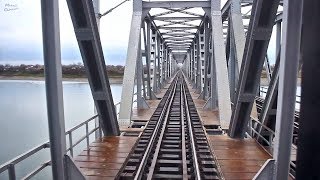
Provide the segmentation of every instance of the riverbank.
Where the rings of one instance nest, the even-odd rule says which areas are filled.
[[[23,76],[0,76],[0,80],[25,80],[40,81],[44,81],[44,77],[39,77]],[[116,76],[118,77],[109,77],[109,80],[110,84],[122,84],[123,80],[123,77],[122,77]],[[63,78],[63,81],[81,82],[88,82],[88,79],[86,78]]]
[[[40,77],[22,76],[0,76],[0,80],[27,80],[40,81],[44,81],[44,77]],[[123,82],[123,77],[119,76],[114,77],[114,76],[110,77],[109,76],[109,80],[110,84],[122,84]],[[82,82],[88,82],[87,78],[63,78],[63,81]],[[268,86],[268,79],[266,78],[261,78],[260,82],[261,86]],[[301,84],[301,78],[298,78],[297,85],[300,86]]]

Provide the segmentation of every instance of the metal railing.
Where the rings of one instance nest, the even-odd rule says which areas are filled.
[[[261,145],[261,146],[266,147],[266,143],[269,150],[269,152],[272,156],[273,146],[273,141],[275,137],[275,132],[271,129],[265,125],[260,122],[259,120],[251,116],[248,129],[247,134],[250,138],[253,138],[257,140],[255,141]],[[296,166],[295,161],[290,160],[290,173],[294,178],[295,176],[295,172]],[[254,125],[255,124],[259,124],[261,127],[262,131],[260,131],[264,134],[261,134],[257,131]],[[297,149],[296,145],[294,144],[292,144],[292,149]],[[262,142],[260,141],[261,139],[262,141]],[[299,127],[294,127],[297,128]],[[265,144],[263,144],[264,142]]]
[[[94,116],[83,122],[66,131],[66,136],[68,136],[69,142],[69,147],[66,149],[66,153],[70,152],[70,154],[73,158],[73,151],[76,146],[81,142],[86,139],[86,144],[88,150],[89,147],[89,137],[90,135],[98,130],[100,131],[100,139],[102,135],[102,132],[100,124],[96,125],[95,128],[89,131],[89,123],[94,120],[98,117],[98,115],[94,115]],[[21,162],[36,154],[45,149],[46,149],[50,148],[50,144],[49,142],[45,142],[38,146],[37,146],[30,150],[1,165],[0,168],[0,175],[3,173],[7,171],[8,173],[9,180],[16,180],[16,173],[15,166]],[[46,167],[51,165],[51,161],[47,161],[38,167],[22,178],[23,180],[27,180],[30,179],[36,175],[40,172]],[[73,139],[72,135],[74,131],[78,130],[79,128],[85,126],[86,132],[84,136],[79,139],[76,143],[73,143]]]
[[[89,149],[90,145],[90,135],[97,131],[99,131],[99,138],[102,138],[102,131],[101,127],[99,123],[95,123],[95,128],[89,131],[89,123],[97,119],[99,115],[95,115],[80,124],[79,124],[66,131],[66,136],[68,136],[69,144],[68,142],[69,146],[66,150],[66,153],[70,153],[71,157],[75,156],[74,155],[74,148],[78,145],[84,140],[86,140],[86,148]],[[24,153],[1,165],[0,166],[0,175],[5,172],[7,171],[8,173],[9,180],[16,180],[16,173],[15,166],[21,162],[27,159],[45,149],[46,149],[50,148],[50,144],[48,140],[47,142],[41,144]],[[51,166],[51,161],[49,160],[42,164],[21,179],[26,180],[30,179],[36,175],[48,166]],[[83,136],[74,143],[73,142],[73,132],[77,130],[85,125],[85,135]],[[119,114],[119,109],[118,107],[120,106],[121,102],[119,102],[114,105],[115,107],[116,113],[118,117]]]

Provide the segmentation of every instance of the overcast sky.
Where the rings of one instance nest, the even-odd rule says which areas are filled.
[[[41,19],[40,0],[0,0],[0,64],[10,63],[11,64],[34,64],[36,63],[43,64],[42,51],[42,36]],[[127,44],[129,36],[129,32],[132,10],[132,0],[131,0],[101,19],[100,30],[101,30],[100,34],[105,57],[107,64],[119,65],[124,65],[126,57]],[[62,61],[63,64],[69,64],[82,62],[77,42],[75,37],[71,20],[67,7],[66,0],[59,0],[60,26]],[[104,12],[123,0],[101,0],[101,12]],[[13,6],[8,7],[8,3]],[[226,0],[222,0],[223,4]]]
[[[21,64],[19,63],[31,64],[38,63],[43,64],[42,53],[42,38],[41,17],[40,0],[0,0],[0,64],[8,63],[13,64]],[[101,39],[107,64],[124,64],[126,56],[127,43],[129,34],[129,29],[131,18],[132,6],[132,2],[128,2],[110,14],[101,18]],[[81,58],[77,42],[75,36],[70,16],[67,7],[66,0],[59,0],[60,14],[60,30],[61,38],[62,60],[62,64],[68,64],[81,62]],[[101,0],[101,12],[104,12],[117,4],[121,0]],[[17,5],[17,7],[9,7],[5,4]],[[8,11],[8,9],[17,9],[15,10]]]

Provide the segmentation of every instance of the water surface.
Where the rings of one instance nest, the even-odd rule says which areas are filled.
[[[46,104],[45,86],[44,81],[7,80],[0,80],[0,143],[0,164],[4,163],[16,156],[48,140],[48,128]],[[89,85],[85,82],[63,82],[64,104],[65,124],[67,130],[94,115],[94,105]],[[18,174],[18,178],[22,176],[29,169],[35,168],[40,165],[43,161],[49,160],[49,151],[44,151],[27,161],[16,167]],[[121,91],[121,84],[112,84],[111,86],[113,97],[115,103],[120,101]],[[48,179],[47,175],[50,171],[50,167],[47,170],[40,174],[36,179]],[[84,127],[75,133],[75,143],[76,138],[84,134],[85,130]],[[75,152],[75,154],[81,151],[85,145],[85,141]],[[5,178],[2,174],[1,179]],[[93,127],[94,123],[89,126]]]

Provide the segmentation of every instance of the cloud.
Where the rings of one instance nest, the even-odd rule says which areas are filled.
[[[41,12],[41,7],[40,0],[36,1],[24,0],[0,0],[0,15],[1,19],[0,28],[0,63],[9,63],[24,62],[28,64],[43,62],[42,41]],[[103,47],[107,64],[124,64],[126,56],[126,51],[128,42],[132,8],[132,2],[128,2],[100,20],[100,31],[102,46]],[[65,64],[81,62],[81,58],[77,42],[74,33],[73,27],[66,2],[65,0],[59,0],[60,26],[60,33],[61,49],[62,63]],[[105,12],[119,2],[119,0],[110,0],[106,1],[101,1],[101,12]],[[6,4],[10,4],[16,6],[17,10],[5,11]]]

